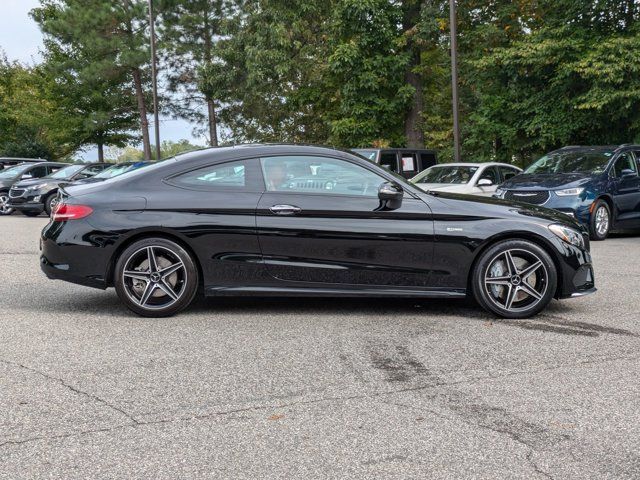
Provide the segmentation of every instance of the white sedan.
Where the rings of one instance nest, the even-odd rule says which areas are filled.
[[[499,184],[523,172],[520,168],[504,163],[487,162],[489,163],[451,163],[432,166],[409,180],[414,184],[425,191],[440,191],[485,196],[492,196]]]

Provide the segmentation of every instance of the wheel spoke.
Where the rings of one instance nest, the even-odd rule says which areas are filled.
[[[154,252],[153,247],[147,247],[147,251],[149,266],[149,271],[152,272],[156,272],[158,271],[158,267],[156,257]]]
[[[137,271],[124,271],[123,274],[125,277],[132,278],[137,280],[141,280],[147,282],[150,280],[150,274],[149,272]]]
[[[541,261],[537,261],[531,265],[520,272],[520,275],[523,282],[534,273],[543,265]]]
[[[182,261],[178,263],[174,264],[164,268],[158,271],[162,275],[162,279],[164,279],[169,276],[183,267]]]
[[[163,278],[157,285],[158,288],[164,292],[169,296],[175,301],[179,298],[177,294],[174,291],[169,284],[166,283]]]
[[[504,254],[506,260],[508,271],[511,277],[512,276],[518,274],[518,270],[516,266],[513,258],[510,251],[508,249]]]
[[[156,285],[151,282],[148,282],[142,295],[139,302],[141,306],[145,306],[152,294],[156,287]]]
[[[518,287],[514,287],[510,285],[509,286],[505,302],[505,309],[510,310],[516,297],[518,291]]]
[[[486,277],[485,282],[486,284],[495,285],[510,285],[510,277],[506,276],[502,276],[498,277]]]
[[[520,289],[529,295],[537,300],[540,300],[543,296],[527,283],[525,282],[520,285]]]

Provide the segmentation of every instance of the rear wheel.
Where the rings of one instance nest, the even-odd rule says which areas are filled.
[[[148,238],[136,242],[123,251],[117,261],[115,272],[114,284],[119,297],[129,309],[140,315],[148,317],[161,317],[170,316],[186,308],[194,299],[199,281],[197,268],[193,259],[179,244],[163,238]]]
[[[14,209],[9,207],[8,205],[9,199],[8,192],[0,192],[0,215],[11,215],[14,211]]]
[[[611,226],[611,212],[608,204],[602,200],[597,200],[593,208],[589,225],[590,237],[592,240],[597,241],[605,240],[610,232]]]
[[[477,263],[472,274],[472,282],[474,297],[483,308],[501,317],[514,319],[527,318],[537,314],[545,308],[553,298],[557,284],[557,272],[553,261],[547,252],[534,243],[524,240],[509,240],[497,243],[482,254]]]

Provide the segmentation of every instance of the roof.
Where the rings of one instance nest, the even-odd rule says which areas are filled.
[[[456,163],[445,163],[434,165],[433,167],[455,166],[464,167],[469,167],[492,166],[503,166],[515,168],[520,168],[516,166],[509,164],[498,162],[484,162],[480,163],[468,162],[458,162]]]

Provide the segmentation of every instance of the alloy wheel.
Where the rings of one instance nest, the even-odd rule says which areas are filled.
[[[595,229],[599,236],[604,237],[608,233],[609,229],[610,221],[608,209],[603,205],[602,205],[597,208],[595,216]]]
[[[179,256],[168,248],[157,245],[147,246],[136,251],[126,260],[122,278],[125,294],[137,305],[148,310],[161,310],[170,307],[180,300],[184,294],[187,283],[187,270],[184,263]]]
[[[543,300],[547,291],[549,280],[549,274],[542,260],[532,252],[520,249],[509,249],[498,254],[490,262],[484,278],[484,286],[488,299],[496,306],[510,312],[520,312],[532,309]]]
[[[8,206],[9,198],[8,194],[4,193],[0,194],[0,215],[8,215],[12,213],[14,209]]]

